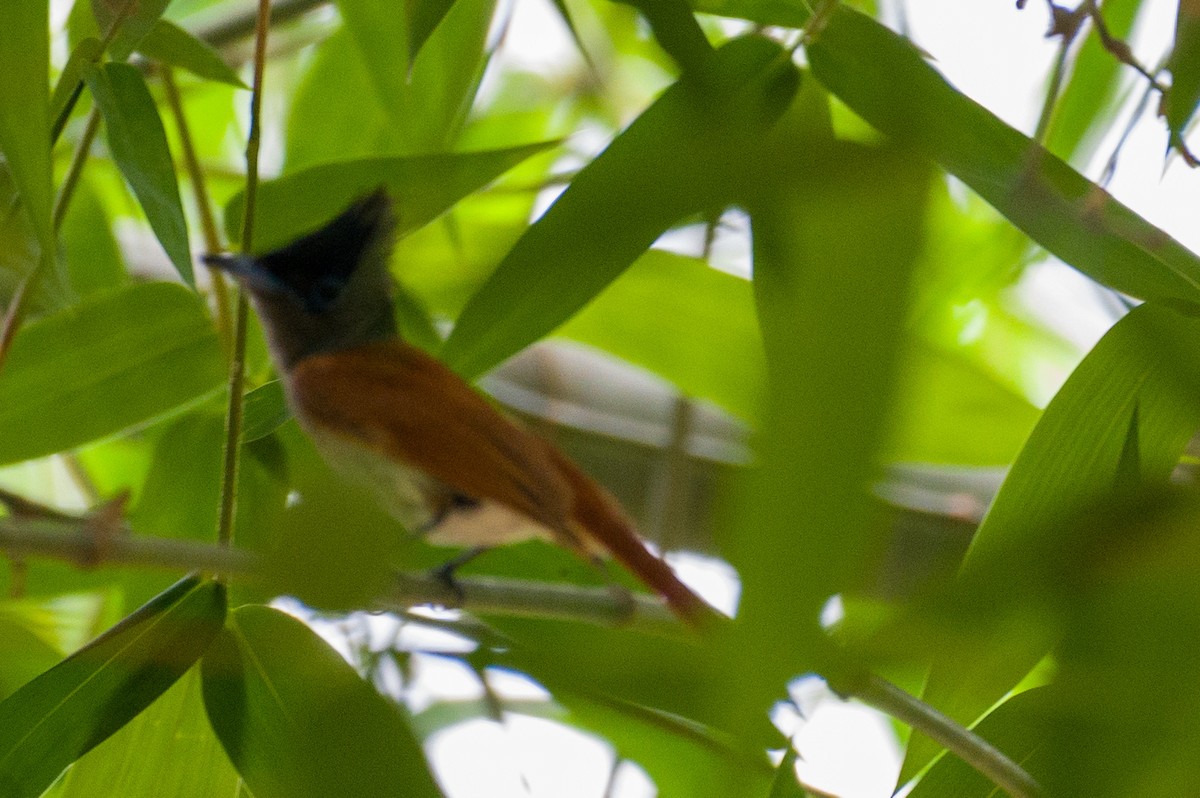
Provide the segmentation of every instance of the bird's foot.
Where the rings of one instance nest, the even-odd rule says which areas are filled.
[[[453,598],[453,602],[447,604],[447,606],[461,607],[466,597],[462,586],[456,577],[456,571],[487,550],[481,547],[476,547],[467,550],[449,560],[445,563],[432,569],[431,576],[443,585]]]

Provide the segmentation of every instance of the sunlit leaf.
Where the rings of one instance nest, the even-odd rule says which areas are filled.
[[[377,693],[327,644],[301,622],[270,607],[247,605],[232,612],[226,629],[203,660],[203,696],[208,715],[220,741],[256,798],[325,798],[332,795],[385,796],[441,797],[419,744],[397,706]]]
[[[237,797],[240,779],[212,731],[202,704],[199,668],[193,667],[157,700],[121,729],[74,764],[60,783],[48,794],[46,798],[100,798],[107,796],[126,798],[211,798],[215,796]]]
[[[1091,34],[1084,39],[1074,60],[1069,77],[1057,101],[1046,141],[1047,148],[1056,155],[1081,167],[1085,165],[1109,127],[1111,116],[1119,100],[1122,78],[1128,71],[1103,45],[1100,36]],[[1127,40],[1144,5],[1142,0],[1105,0],[1103,15],[1108,32],[1118,39]]]
[[[0,463],[14,462],[58,452],[116,432],[176,408],[209,393],[222,383],[225,370],[217,338],[200,300],[178,285],[152,283],[96,294],[78,306],[34,322],[19,332],[0,378]]]
[[[973,731],[1002,752],[1036,778],[1047,768],[1048,745],[1046,716],[1048,695],[1044,688],[1036,688],[1019,694],[1009,699],[978,724]],[[947,755],[932,767],[908,795],[912,798],[994,798],[998,793],[996,785],[970,765],[953,755]]]
[[[1139,475],[1148,486],[1165,483],[1200,419],[1200,321],[1154,303],[1138,307],[1114,327],[1089,354],[1046,409],[1014,465],[974,539],[960,575],[961,589],[955,599],[963,615],[961,635],[941,638],[923,699],[961,722],[972,722],[1021,680],[1052,647],[1054,630],[1046,617],[1012,616],[1014,602],[1042,600],[1057,578],[1045,569],[1044,550],[1078,512],[1113,490],[1136,408]],[[916,773],[936,751],[932,743],[914,734],[904,774]]]
[[[656,373],[673,382],[689,397],[709,400],[746,420],[756,418],[761,398],[764,368],[750,282],[711,268],[703,262],[652,248],[582,311],[570,319],[555,334],[595,346]]]
[[[224,589],[219,583],[194,577],[185,578],[83,649],[29,683],[0,704],[0,791],[8,798],[34,798],[42,793],[70,763],[105,740],[167,690],[200,656],[221,627],[225,612]]]
[[[161,119],[140,71],[130,65],[110,62],[102,66],[85,65],[84,74],[89,88],[105,120],[107,139],[114,159],[138,199],[155,234],[180,275],[189,284],[193,283],[192,263],[186,223],[181,203],[175,171]]]
[[[885,133],[926,154],[963,181],[1042,247],[1097,281],[1142,299],[1174,299],[1200,303],[1200,258],[1035,143],[950,86],[923,58],[915,46],[870,18],[840,5],[830,16],[824,28],[806,48],[814,75],[858,114]]]

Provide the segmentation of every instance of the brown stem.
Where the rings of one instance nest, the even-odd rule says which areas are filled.
[[[185,167],[192,187],[207,253],[216,253],[223,249],[219,232],[213,213],[205,176],[199,162],[178,88],[171,67],[163,66],[162,79],[166,97],[178,130]],[[229,290],[222,271],[210,267],[209,274],[215,299],[217,326],[223,348],[228,356],[232,356],[235,333],[230,308]]]

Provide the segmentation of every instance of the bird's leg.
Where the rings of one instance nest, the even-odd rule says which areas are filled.
[[[455,576],[457,570],[488,550],[488,547],[476,546],[465,550],[441,565],[436,567],[431,571],[432,575],[446,586],[456,597],[460,605],[464,597],[464,593]]]

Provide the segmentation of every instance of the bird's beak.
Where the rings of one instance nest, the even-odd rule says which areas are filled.
[[[202,256],[203,262],[210,267],[224,271],[235,277],[250,290],[277,293],[284,289],[276,277],[263,267],[257,258],[245,254],[206,254]]]

